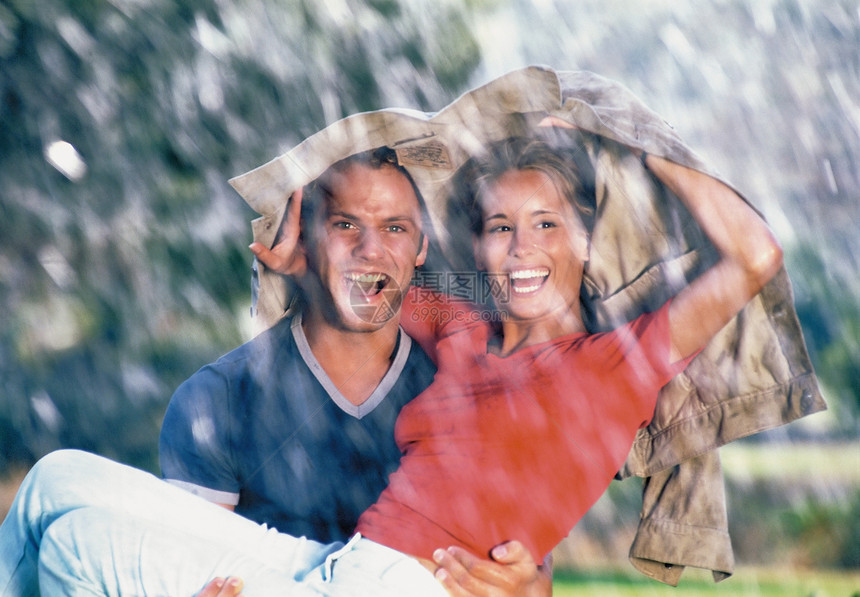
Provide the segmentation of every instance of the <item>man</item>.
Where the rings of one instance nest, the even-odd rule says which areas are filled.
[[[417,266],[423,265],[428,249],[422,201],[415,185],[392,151],[384,148],[350,157],[332,166],[310,186],[304,202],[299,191],[290,203],[282,234],[292,235],[303,202],[299,263],[279,263],[278,271],[307,272],[296,279],[302,295],[300,311],[191,377],[176,391],[166,414],[160,442],[161,462],[165,478],[203,497],[281,531],[326,542],[349,538],[359,514],[379,495],[400,456],[393,438],[394,421],[401,407],[431,382],[436,369],[417,345],[399,328],[399,291],[407,287]],[[551,594],[549,569],[539,570],[521,545],[514,541],[493,551],[496,562],[479,560],[458,549],[438,550],[439,579],[452,594]],[[251,250],[267,260],[282,258],[256,243]]]

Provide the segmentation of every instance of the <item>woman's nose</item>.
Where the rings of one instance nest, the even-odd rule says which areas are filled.
[[[511,239],[510,254],[519,257],[527,255],[533,252],[535,247],[535,240],[532,231],[524,227],[518,227],[514,229]]]

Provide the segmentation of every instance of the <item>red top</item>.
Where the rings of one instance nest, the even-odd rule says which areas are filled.
[[[356,529],[364,536],[405,553],[429,559],[435,549],[457,544],[484,558],[498,544],[515,539],[523,542],[538,563],[559,543],[603,493],[627,457],[637,430],[652,418],[658,391],[688,363],[669,364],[668,303],[655,313],[646,314],[610,333],[568,335],[520,350],[504,358],[487,353],[487,343],[493,328],[462,303],[421,290],[423,299],[413,291],[404,303],[402,325],[425,349],[439,368],[433,383],[400,411],[394,433],[402,454],[401,462],[378,501],[361,516]],[[434,300],[428,319],[428,297]]]

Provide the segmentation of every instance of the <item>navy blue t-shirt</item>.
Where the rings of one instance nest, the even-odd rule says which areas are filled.
[[[392,365],[375,392],[359,407],[348,402],[331,382],[311,352],[298,318],[284,321],[194,374],[176,390],[168,406],[160,436],[160,462],[164,478],[214,502],[235,504],[237,513],[296,536],[305,536],[324,542],[347,539],[352,533],[359,515],[373,503],[386,485],[388,474],[396,468],[400,454],[394,440],[394,422],[401,408],[428,386],[436,368],[423,351],[402,330]]]

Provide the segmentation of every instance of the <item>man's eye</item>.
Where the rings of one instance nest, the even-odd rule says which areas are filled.
[[[389,232],[405,232],[406,230],[405,228],[399,225],[390,225],[385,229]]]
[[[345,221],[337,221],[332,224],[334,229],[341,230],[348,230],[356,228],[351,222]]]

